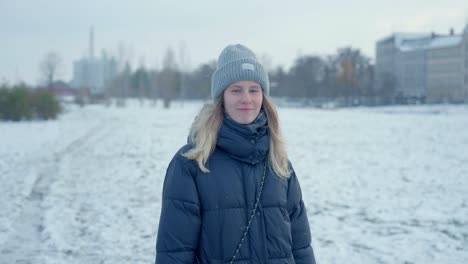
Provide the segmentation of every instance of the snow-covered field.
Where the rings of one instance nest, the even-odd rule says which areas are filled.
[[[283,132],[286,137],[291,159],[301,183],[312,231],[314,247],[318,263],[468,263],[468,106],[426,106],[367,108],[331,110],[280,108]],[[171,110],[162,109],[160,103],[155,107],[134,103],[125,108],[94,106],[70,109],[56,121],[13,123],[0,123],[0,263],[48,263],[150,263],[154,262],[155,240],[159,218],[161,190],[166,166],[177,149],[185,143],[188,129],[202,103],[187,103],[183,105],[176,103]]]

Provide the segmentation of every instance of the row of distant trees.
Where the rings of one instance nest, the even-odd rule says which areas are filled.
[[[381,85],[375,86],[375,71],[370,59],[357,49],[347,47],[337,50],[336,54],[324,56],[309,55],[299,56],[288,70],[278,67],[269,70],[272,96],[315,99],[321,98],[391,97],[394,93],[395,82],[393,76],[381,76]],[[106,83],[104,96],[117,98],[117,104],[125,104],[125,98],[152,99],[163,99],[165,107],[169,107],[172,100],[177,99],[206,99],[210,97],[210,89],[211,77],[216,68],[216,61],[211,61],[200,65],[191,71],[183,70],[177,62],[173,51],[169,48],[164,57],[161,69],[146,69],[143,65],[133,70],[129,63],[125,64],[115,78]],[[52,94],[28,89],[24,86],[12,87],[3,84],[0,90],[0,118],[10,120],[33,119],[46,119],[55,118],[60,111],[60,106]],[[45,88],[51,88],[60,74],[62,65],[62,59],[56,52],[50,52],[45,55],[39,66]],[[270,67],[270,62],[268,56],[259,57],[265,66]]]
[[[279,96],[301,97],[312,98],[358,97],[381,96],[389,96],[394,88],[388,85],[384,87],[377,87],[375,84],[375,73],[374,66],[371,62],[370,58],[365,55],[358,49],[354,49],[350,47],[346,47],[338,50],[336,54],[330,55],[324,57],[312,55],[301,56],[297,58],[291,68],[287,71],[280,67],[276,68],[270,75],[272,80],[273,85],[272,94]]]
[[[107,83],[105,89],[108,96],[114,97],[120,100],[131,97],[141,99],[162,99],[165,107],[169,107],[171,101],[177,98],[188,99],[202,99],[210,97],[210,87],[211,77],[217,65],[214,61],[202,64],[192,71],[183,71],[178,64],[176,60],[174,50],[168,49],[163,59],[162,68],[158,70],[154,69],[147,69],[141,66],[133,71],[129,63],[126,63],[121,72],[114,79]]]
[[[309,98],[334,98],[339,97],[343,98],[364,97],[389,97],[393,95],[395,85],[391,81],[385,82],[379,87],[375,85],[375,70],[370,58],[363,54],[357,49],[347,47],[338,50],[336,54],[326,56],[306,55],[298,57],[287,71],[282,67],[270,69],[269,73],[271,85],[271,96]],[[165,106],[169,106],[171,100],[176,98],[191,99],[209,98],[211,76],[216,68],[216,61],[211,61],[200,65],[192,71],[182,71],[177,65],[173,51],[167,50],[161,70],[153,70],[142,67],[132,70],[128,63],[116,78],[107,84],[107,91],[109,96],[120,98],[134,97],[139,98],[163,98]]]
[[[304,55],[297,57],[289,69],[280,66],[269,70],[272,96],[299,98],[343,98],[370,97],[389,98],[394,96],[395,80],[394,76],[380,76],[381,81],[379,85],[374,84],[376,79],[374,66],[369,58],[358,49],[350,47],[340,48],[335,54],[323,56],[313,55]],[[165,107],[169,107],[171,101],[177,98],[188,99],[204,99],[210,97],[210,87],[211,77],[216,68],[216,62],[212,61],[201,64],[192,71],[184,70],[177,62],[173,49],[168,49],[164,56],[161,69],[148,69],[143,66],[133,69],[128,62],[122,65],[117,76],[113,79],[108,81],[105,86],[105,96],[117,98],[118,103],[124,104],[126,98],[153,99],[163,99]],[[61,58],[55,53],[48,53],[40,64],[40,68],[44,81],[50,86],[59,72],[61,64]],[[271,64],[268,56],[263,56],[259,58],[268,68]]]

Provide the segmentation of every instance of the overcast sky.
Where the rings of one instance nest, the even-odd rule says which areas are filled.
[[[334,0],[320,1],[305,0],[301,1],[270,1],[239,0],[233,1],[211,0],[183,1],[171,0],[161,1],[155,0],[137,1],[107,0],[103,1],[93,0],[68,1],[64,0],[0,0],[0,81],[16,82],[23,81],[36,85],[40,80],[39,63],[47,52],[54,51],[61,55],[63,62],[61,77],[68,82],[72,77],[72,62],[87,54],[89,44],[89,28],[94,26],[95,54],[100,55],[103,48],[111,55],[117,55],[120,45],[124,55],[135,66],[142,64],[149,68],[159,67],[164,54],[170,45],[178,55],[183,50],[187,67],[195,67],[201,63],[215,59],[226,45],[233,43],[242,43],[254,50],[259,57],[265,55],[270,56],[272,66],[282,65],[288,68],[299,54],[327,55],[335,53],[338,48],[346,46],[357,48],[371,58],[375,58],[375,42],[395,32],[427,32],[448,33],[451,27],[459,34],[463,29],[468,19],[468,0],[399,0],[387,1],[377,0],[341,1]]]

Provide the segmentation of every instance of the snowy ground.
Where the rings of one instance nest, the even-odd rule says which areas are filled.
[[[313,109],[281,108],[282,127],[289,147],[290,156],[301,183],[313,235],[313,243],[318,263],[468,263],[468,106],[417,106],[412,107],[357,108],[325,111]],[[91,106],[82,109],[74,108],[55,121],[16,123],[0,123],[0,264],[7,263],[152,263],[154,259],[156,229],[158,224],[162,183],[167,164],[177,149],[185,143],[188,128],[201,104],[195,103],[176,104],[171,111],[136,103],[126,108]]]

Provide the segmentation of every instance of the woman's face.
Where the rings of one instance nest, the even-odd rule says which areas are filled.
[[[234,83],[233,83],[225,89],[223,95],[224,103],[224,107],[226,112],[232,119],[238,123],[243,124],[248,124],[254,121],[258,115],[260,111],[262,104],[263,96],[263,92],[260,85],[254,81],[239,81]]]

